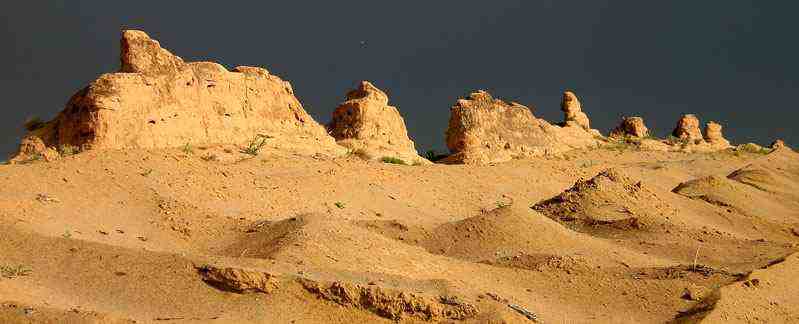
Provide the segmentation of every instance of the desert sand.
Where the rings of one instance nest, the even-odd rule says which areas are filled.
[[[52,162],[0,166],[0,204],[2,267],[22,267],[30,272],[0,280],[3,322],[176,322],[301,323],[462,321],[466,323],[516,323],[528,320],[508,305],[518,305],[546,323],[612,323],[690,321],[706,318],[714,322],[794,322],[799,319],[799,302],[793,288],[799,262],[793,254],[799,246],[799,155],[784,148],[766,155],[754,153],[685,153],[598,149],[574,151],[562,157],[521,160],[486,166],[440,165],[405,166],[362,160],[356,157],[307,157],[266,149],[254,157],[222,147],[183,149],[87,152]],[[204,281],[203,270],[212,267],[251,271],[271,280],[270,288],[244,292]],[[441,314],[447,297],[477,310],[454,319]],[[396,296],[416,296],[434,312],[409,311]],[[306,289],[305,280],[327,288],[335,284],[351,287],[344,296]],[[364,301],[364,291],[382,297],[375,300]],[[567,199],[551,199],[570,189]],[[608,168],[617,179],[606,177]],[[234,275],[224,280],[244,280]],[[534,207],[547,202],[551,208]]]

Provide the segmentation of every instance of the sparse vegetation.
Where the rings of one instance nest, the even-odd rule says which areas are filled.
[[[70,231],[69,230],[65,230],[64,234],[62,234],[62,237],[68,239],[72,237],[72,235]]]
[[[344,209],[345,208],[345,204],[342,202],[338,201],[334,203],[335,206],[340,209]]]
[[[239,152],[250,155],[257,156],[262,148],[266,145],[266,140],[272,137],[265,135],[258,135],[244,148]]]
[[[44,156],[42,154],[38,153],[32,155],[26,159],[18,162],[20,163],[18,164],[27,164],[43,160],[44,158]]]
[[[193,154],[193,148],[191,144],[187,142],[183,147],[182,150],[185,154],[189,155]]]
[[[154,170],[152,169],[147,169],[141,173],[140,174],[145,177],[149,176]]]
[[[72,145],[64,144],[59,147],[58,151],[61,156],[70,156],[76,154],[80,152],[80,149],[77,147]]]
[[[39,117],[34,116],[29,118],[23,124],[26,130],[30,132],[30,131],[34,131],[42,128],[47,124]]]
[[[638,150],[639,148],[638,144],[640,143],[640,139],[634,138],[625,137],[623,138],[609,138],[605,144],[600,147],[610,150],[615,150],[620,152],[624,151],[633,150]]]
[[[387,157],[382,157],[381,161],[385,163],[403,165],[407,165],[407,163],[403,160],[399,158],[386,156]]]
[[[23,265],[12,266],[6,265],[0,265],[0,274],[3,278],[7,278],[9,279],[17,277],[25,276],[29,275],[32,271],[31,269]]]
[[[680,145],[684,146],[689,144],[689,140],[687,139],[683,139],[676,137],[672,135],[669,135],[666,139],[667,143],[671,145]]]
[[[742,152],[756,154],[767,154],[771,152],[771,149],[767,148],[752,143],[748,143],[746,144],[740,145],[736,148],[735,153]]]

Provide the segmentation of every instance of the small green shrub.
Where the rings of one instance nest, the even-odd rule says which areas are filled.
[[[183,147],[182,150],[184,153],[188,155],[193,154],[193,148],[191,144],[187,142]]]
[[[266,140],[271,137],[264,135],[258,135],[244,148],[239,152],[246,154],[257,156],[259,152],[266,144]]]
[[[407,165],[405,161],[401,159],[394,157],[390,157],[386,156],[381,159],[381,161],[385,163],[403,165]]]
[[[17,277],[25,276],[29,275],[32,271],[31,269],[25,266],[21,265],[16,266],[0,265],[0,275],[5,278],[9,278],[9,279]]]
[[[345,208],[345,204],[342,202],[339,201],[334,203],[335,206],[340,209],[344,209]]]
[[[35,117],[28,118],[23,124],[26,130],[30,132],[39,129],[43,128],[46,124],[40,117],[33,116]]]

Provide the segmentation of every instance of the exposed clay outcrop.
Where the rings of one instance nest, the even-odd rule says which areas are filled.
[[[262,293],[271,293],[279,287],[277,278],[272,274],[260,271],[228,267],[222,267],[206,265],[198,268],[198,271],[204,281],[209,284],[221,290],[239,293],[259,292]]]
[[[725,149],[731,147],[730,142],[724,138],[722,131],[722,125],[713,121],[711,121],[706,124],[704,137],[705,141],[709,144],[715,149]]]
[[[561,104],[561,108],[565,115],[564,120],[564,124],[568,126],[571,125],[577,125],[587,130],[590,129],[590,122],[588,116],[583,112],[581,103],[574,92],[570,91],[564,91]]]
[[[375,286],[365,286],[337,281],[327,284],[303,278],[297,279],[306,290],[325,300],[331,301],[343,306],[363,309],[389,319],[398,321],[404,318],[414,318],[429,321],[454,320],[462,320],[475,317],[479,312],[476,306],[459,300],[455,298],[440,298],[436,301],[432,298],[411,293],[394,291]]]
[[[329,133],[336,139],[337,143],[348,148],[359,155],[369,159],[379,159],[385,157],[399,158],[408,163],[430,163],[418,155],[413,141],[409,138],[404,120],[396,107],[388,105],[388,96],[368,81],[362,81],[358,88],[347,93],[346,100],[339,105],[333,112],[332,119],[328,126]]]
[[[449,124],[446,134],[447,145],[452,154],[443,161],[449,163],[458,163],[477,164],[506,161],[512,159],[558,153],[578,148],[595,146],[599,143],[596,138],[597,134],[581,127],[561,127],[553,125],[542,119],[536,118],[528,108],[517,103],[508,103],[494,98],[487,92],[481,90],[471,93],[467,99],[459,99],[451,109]]]
[[[692,114],[686,114],[681,117],[671,134],[671,138],[664,141],[644,140],[641,144],[641,149],[663,151],[696,152],[711,152],[723,150],[731,148],[730,142],[723,137],[721,124],[711,121],[706,124],[704,136],[701,129],[699,128],[700,122],[698,117]]]
[[[785,142],[781,139],[776,139],[775,141],[771,143],[770,147],[773,149],[777,149],[786,147],[786,146]]]
[[[264,69],[255,67],[238,67],[231,72],[220,64],[209,62],[187,63],[168,51],[142,31],[127,30],[122,33],[120,72],[104,74],[73,96],[59,115],[40,129],[28,134],[28,142],[35,141],[30,138],[38,137],[46,147],[55,148],[66,146],[81,149],[108,149],[176,147],[188,144],[246,143],[259,135],[269,135],[272,146],[310,153],[323,152],[340,153],[344,151],[304,109],[293,93],[291,85]],[[15,160],[25,159],[32,152],[21,150]]]
[[[44,128],[32,131],[31,134],[37,134],[37,136],[32,136],[30,135],[23,138],[20,143],[17,155],[10,162],[23,163],[28,161],[41,160],[50,161],[59,159],[59,153],[55,148],[47,146],[42,139],[42,136],[46,138],[48,133],[52,132],[52,129]]]
[[[700,124],[699,120],[695,115],[691,114],[686,114],[681,117],[672,133],[673,136],[681,140],[691,143],[697,143],[703,141],[704,139],[700,129]]]
[[[644,138],[649,136],[649,131],[644,122],[643,117],[624,117],[621,122],[619,126],[618,126],[610,132],[609,137],[618,138]]]

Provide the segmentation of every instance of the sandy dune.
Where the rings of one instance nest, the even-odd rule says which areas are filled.
[[[0,323],[320,323],[401,322],[527,323],[612,323],[719,322],[777,323],[799,321],[799,297],[792,291],[799,266],[795,253],[799,248],[799,154],[784,148],[766,155],[750,153],[690,153],[599,149],[573,151],[557,157],[516,160],[494,165],[394,165],[350,157],[300,156],[281,150],[265,149],[255,158],[232,147],[216,146],[186,150],[89,151],[55,161],[0,166]],[[212,279],[203,275],[212,269],[228,269]],[[228,287],[265,287],[270,289],[239,291]]]

